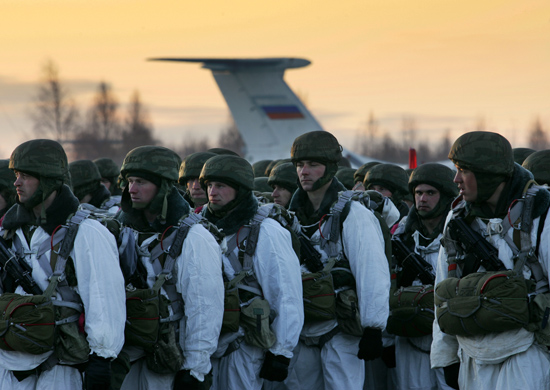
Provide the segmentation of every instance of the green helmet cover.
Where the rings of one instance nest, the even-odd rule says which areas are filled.
[[[402,200],[404,196],[408,193],[408,184],[409,178],[407,172],[399,166],[394,164],[384,163],[382,164],[378,164],[372,167],[367,173],[364,180],[364,185],[366,189],[370,189],[370,186],[375,185],[380,185],[386,188],[392,192],[392,199],[396,203]]]
[[[159,146],[141,146],[132,150],[126,155],[121,168],[121,175],[126,181],[129,176],[140,176],[142,172],[147,176],[152,175],[160,178],[160,187],[158,192],[154,199],[147,205],[137,204],[131,204],[135,208],[148,208],[153,211],[160,213],[160,219],[165,222],[168,205],[167,198],[178,179],[178,172],[181,162],[181,158],[174,152],[167,148]],[[123,194],[123,201],[129,198],[128,186],[125,186]]]
[[[267,183],[273,188],[276,184],[285,188],[290,192],[294,193],[298,187],[298,176],[296,171],[296,167],[290,162],[285,162],[287,163],[278,164],[272,169]]]
[[[470,170],[474,172],[495,174],[508,177],[512,176],[514,168],[514,160],[511,146],[507,139],[496,133],[479,131],[475,131],[464,134],[457,139],[452,146],[450,151],[448,157],[453,163],[461,168]]]
[[[521,165],[532,173],[536,182],[539,184],[545,184],[550,185],[550,150],[543,150],[530,154]]]
[[[218,181],[226,183],[235,188],[243,188],[249,191],[252,191],[254,187],[254,176],[252,167],[248,161],[240,157],[231,155],[218,155],[209,159],[204,164],[199,179],[202,187],[206,188],[206,181]]]
[[[342,157],[342,148],[338,141],[331,133],[324,131],[313,131],[301,135],[295,139],[291,148],[291,159],[293,163],[303,160],[311,160],[323,163],[331,162],[338,163]]]
[[[513,157],[514,161],[520,165],[522,165],[526,158],[530,155],[536,152],[534,151],[536,150],[529,148],[514,148],[512,149]]]
[[[55,191],[61,188],[64,182],[68,181],[69,177],[68,160],[63,148],[57,141],[46,139],[35,139],[23,143],[14,150],[11,155],[9,165],[10,169],[27,173],[37,177],[41,181],[37,190],[24,205],[25,208],[31,209],[43,202]],[[41,219],[45,222],[45,210],[43,210]]]
[[[93,160],[99,171],[102,178],[117,178],[120,173],[120,170],[118,166],[112,159],[108,158],[100,158]]]
[[[440,198],[438,204],[429,212],[416,210],[421,218],[433,218],[449,211],[451,202],[458,194],[458,188],[454,180],[455,174],[453,170],[444,165],[436,163],[426,163],[417,167],[411,174],[409,181],[409,190],[414,200],[414,192],[416,187],[421,184],[426,184],[436,188],[440,193]]]
[[[180,166],[179,171],[179,178],[178,180],[180,185],[185,185],[188,180],[192,179],[199,178],[203,166],[206,161],[211,157],[215,157],[217,154],[209,152],[197,152],[189,155],[184,158]]]
[[[254,191],[271,193],[273,191],[272,190],[268,183],[268,178],[266,177],[257,177],[255,178],[254,179]]]
[[[381,162],[376,161],[372,161],[367,163],[366,163],[361,166],[355,171],[354,178],[354,182],[363,182],[365,177],[367,173],[373,166],[381,164]]]
[[[254,175],[256,177],[265,177],[269,176],[266,173],[266,169],[268,166],[273,160],[261,160],[252,164]]]
[[[354,187],[355,183],[354,178],[354,174],[356,170],[352,168],[342,167],[337,171],[337,172],[335,176],[348,190],[350,190]]]

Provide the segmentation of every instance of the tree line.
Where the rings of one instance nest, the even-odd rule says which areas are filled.
[[[408,163],[409,152],[410,148],[415,148],[417,155],[418,163],[447,160],[448,153],[454,140],[450,136],[450,129],[444,130],[444,136],[434,143],[417,139],[418,128],[414,116],[403,116],[402,121],[402,127],[396,140],[391,133],[382,129],[379,121],[371,111],[365,126],[357,132],[353,150],[358,153],[375,159],[404,164]],[[550,143],[548,135],[540,119],[536,118],[528,129],[528,147],[535,150],[550,149]],[[480,118],[475,125],[475,130],[486,131],[487,127],[484,119]],[[464,129],[465,132],[472,129]]]
[[[70,92],[60,80],[58,66],[50,60],[43,65],[41,78],[36,94],[33,98],[30,116],[34,125],[34,132],[38,137],[54,139],[63,144],[71,160],[111,157],[119,165],[129,150],[142,145],[162,145],[162,141],[155,137],[153,124],[137,90],[130,97],[126,112],[121,114],[120,104],[110,84],[104,81],[99,83],[89,108],[82,114]],[[371,111],[365,126],[357,132],[353,150],[358,153],[376,159],[403,164],[407,164],[410,148],[416,148],[419,163],[446,160],[452,143],[448,129],[437,143],[418,140],[416,120],[413,116],[403,116],[401,132],[397,132],[398,138],[394,139],[391,133],[383,129]],[[178,145],[168,146],[183,157],[191,153],[215,147],[226,148],[244,156],[245,144],[234,121],[230,117],[228,123],[221,131],[217,140],[186,138]],[[530,148],[537,150],[550,148],[549,137],[541,121],[537,118],[530,127],[528,140]],[[480,119],[476,125],[476,130],[487,130],[484,120]]]
[[[110,157],[120,165],[129,150],[142,145],[161,145],[162,143],[154,134],[154,128],[147,109],[143,103],[138,91],[134,91],[130,97],[126,112],[121,113],[121,105],[110,84],[104,81],[99,83],[89,108],[82,114],[67,87],[61,82],[57,65],[49,59],[43,66],[40,81],[29,112],[33,125],[33,130],[37,137],[54,139],[64,145],[71,160],[90,159],[101,157]],[[206,138],[198,140],[183,140],[180,146],[169,146],[182,157],[197,151],[203,151],[213,147],[223,147],[242,154],[244,143],[233,121],[222,131],[217,142],[212,143]]]

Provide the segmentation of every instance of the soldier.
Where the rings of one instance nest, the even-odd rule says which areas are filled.
[[[101,181],[104,186],[111,192],[111,196],[120,196],[122,192],[121,188],[118,186],[118,182],[120,171],[118,166],[112,159],[108,158],[100,158],[93,160],[98,168],[101,176]]]
[[[446,383],[454,388],[469,389],[550,389],[550,364],[547,348],[540,343],[548,343],[548,333],[544,321],[541,325],[537,302],[548,298],[548,271],[550,264],[550,232],[547,211],[550,204],[550,195],[546,189],[531,185],[532,175],[514,162],[511,146],[505,138],[496,133],[475,131],[460,136],[454,143],[448,157],[455,164],[457,171],[454,181],[458,186],[460,196],[454,203],[446,223],[436,274],[436,319],[434,323],[431,357],[432,368],[444,367]],[[465,307],[453,298],[457,295],[476,297],[476,290],[492,297],[490,301],[485,301],[476,309]],[[504,273],[506,279],[500,277],[500,282],[510,282],[502,287],[506,293],[504,298],[491,281]],[[474,313],[476,319],[465,313],[459,317],[452,315],[463,310]],[[529,300],[535,304],[528,307],[526,295],[531,292]],[[450,304],[453,309],[452,313],[445,310]],[[537,287],[527,288],[532,282]],[[489,311],[481,318],[487,307]]]
[[[254,175],[255,178],[262,177],[267,177],[266,172],[265,174],[266,169],[268,166],[272,161],[273,160],[261,160],[252,164]]]
[[[335,176],[344,186],[346,189],[351,190],[355,185],[354,179],[354,175],[356,170],[352,168],[342,167],[340,167]]]
[[[18,203],[7,212],[3,222],[2,235],[10,239],[14,252],[24,254],[18,260],[27,264],[32,270],[32,278],[46,297],[53,295],[57,314],[69,309],[80,311],[82,306],[84,315],[55,319],[59,321],[56,330],[64,342],[54,337],[54,347],[46,352],[36,354],[8,348],[0,349],[0,365],[4,370],[0,383],[1,389],[73,389],[82,388],[83,382],[80,369],[84,369],[84,389],[108,389],[110,381],[110,363],[121,350],[124,338],[125,306],[124,283],[118,260],[118,252],[115,239],[104,226],[94,220],[86,218],[69,230],[77,236],[67,233],[61,244],[74,237],[69,254],[53,249],[57,240],[66,231],[60,227],[67,225],[69,217],[76,212],[79,204],[78,200],[64,183],[68,169],[67,157],[61,145],[54,141],[45,139],[36,139],[21,144],[12,152],[9,167],[15,171]],[[32,293],[23,289],[21,279],[7,283],[6,275],[7,269],[3,269],[3,293],[12,292],[19,294]],[[83,340],[79,336],[79,326],[87,344],[74,344]],[[67,326],[72,324],[75,333],[66,333]],[[33,329],[27,328],[26,337],[30,337]],[[17,296],[12,293],[8,299],[13,300]],[[71,352],[79,351],[78,355],[70,356]],[[82,320],[86,318],[78,326],[76,321]],[[38,316],[38,306],[35,310]]]
[[[133,229],[140,256],[139,261],[146,273],[145,278],[147,285],[138,288],[155,288],[161,275],[168,271],[171,276],[161,287],[161,294],[170,300],[170,323],[179,329],[179,340],[165,340],[169,353],[174,353],[176,358],[166,357],[168,366],[156,363],[162,356],[155,355],[156,350],[146,352],[143,347],[126,344],[124,351],[133,363],[123,385],[125,389],[196,388],[208,388],[212,378],[207,376],[211,370],[210,355],[215,351],[223,316],[223,289],[221,251],[213,235],[200,223],[187,223],[190,214],[197,218],[174,185],[178,179],[179,157],[171,150],[158,146],[141,146],[127,153],[120,172],[128,183],[122,195],[122,211],[117,217],[123,225]],[[166,246],[169,241],[179,230],[180,224],[187,224],[191,226],[179,252],[173,256]],[[171,367],[178,358],[180,348],[183,355],[183,365]],[[170,257],[174,262],[171,270],[165,270]]]
[[[522,165],[526,158],[532,154],[536,151],[530,148],[513,148],[512,150],[514,161],[520,165]]]
[[[292,247],[291,237],[288,231],[272,218],[261,218],[261,211],[274,209],[275,205],[265,205],[260,208],[252,192],[254,176],[251,165],[245,160],[237,156],[221,155],[210,159],[205,163],[200,177],[201,183],[208,193],[209,202],[203,212],[204,216],[225,233],[227,248],[223,256],[224,274],[227,282],[234,283],[238,289],[241,305],[241,321],[235,329],[222,335],[216,356],[221,357],[215,380],[217,389],[235,389],[260,390],[264,380],[283,381],[287,376],[288,364],[298,341],[299,333],[303,323],[302,294],[298,259]],[[253,311],[252,324],[243,322]],[[269,312],[274,318],[270,321]]]
[[[0,218],[4,216],[8,209],[12,207],[16,202],[16,198],[17,196],[15,188],[13,184],[16,179],[15,175],[9,167],[9,160],[0,160]]]
[[[409,182],[409,190],[414,196],[415,202],[408,215],[400,222],[393,239],[394,243],[398,240],[405,246],[405,250],[394,250],[393,254],[398,263],[393,265],[399,269],[394,279],[399,287],[419,286],[410,292],[416,297],[433,288],[435,274],[431,271],[436,269],[442,234],[446,216],[450,209],[451,203],[458,193],[457,185],[453,182],[454,172],[443,164],[427,163],[418,167],[412,172]],[[450,389],[445,383],[443,369],[430,369],[430,348],[432,340],[432,332],[433,314],[427,320],[419,319],[429,324],[429,328],[421,328],[423,322],[415,323],[408,312],[403,314],[408,318],[400,318],[395,322],[400,326],[392,327],[392,315],[388,322],[388,331],[396,331],[395,350],[397,376],[400,390],[415,389],[422,390],[441,389]],[[411,251],[421,257],[426,263],[421,263],[419,268],[412,267],[410,255]],[[429,308],[433,307],[433,293],[422,299],[427,300],[431,298],[431,302],[421,302]],[[400,295],[404,303],[406,291],[393,289],[393,294]],[[430,268],[429,276],[422,274],[421,267]],[[398,313],[399,306],[389,308],[394,313]],[[407,337],[412,334],[416,337]]]
[[[353,190],[355,190],[364,191],[365,189],[363,182],[366,175],[371,168],[376,165],[381,164],[381,163],[376,161],[373,161],[366,163],[361,166],[355,171],[354,176],[354,180],[355,184]]]
[[[185,157],[182,162],[179,169],[179,177],[178,181],[180,185],[184,187],[186,190],[184,197],[197,212],[199,212],[203,205],[207,203],[208,199],[206,194],[200,185],[199,179],[200,173],[205,162],[210,158],[216,156],[216,153],[204,152],[196,152]]]
[[[290,162],[276,165],[271,171],[269,176],[268,183],[273,190],[272,195],[274,203],[278,204],[286,208],[288,208],[292,195],[298,187],[297,183],[298,179],[294,165]]]
[[[534,153],[528,156],[524,161],[522,165],[525,169],[529,170],[534,176],[536,182],[541,185],[550,185],[550,150],[542,150]]]
[[[295,139],[291,151],[291,158],[296,167],[300,185],[292,198],[289,209],[295,212],[305,238],[319,255],[322,268],[328,270],[333,266],[339,269],[347,269],[348,277],[334,282],[332,293],[327,292],[327,296],[333,296],[337,290],[336,302],[347,296],[355,303],[351,313],[346,311],[346,317],[351,318],[354,326],[344,326],[343,315],[338,318],[327,311],[322,321],[310,310],[305,322],[286,383],[289,389],[307,388],[312,389],[361,389],[365,378],[364,362],[380,357],[382,352],[382,330],[386,325],[390,284],[388,263],[384,251],[384,240],[379,223],[372,211],[355,201],[347,201],[339,199],[339,192],[345,190],[342,184],[334,177],[337,171],[342,149],[335,137],[326,131],[314,131],[302,135]],[[305,274],[316,272],[308,259],[303,258],[305,265],[301,267]],[[332,207],[337,204],[344,207],[338,219],[332,217],[337,210]],[[308,295],[304,284],[304,295]]]
[[[379,192],[383,195],[391,199],[400,212],[400,220],[408,214],[409,209],[403,200],[408,192],[408,175],[404,169],[394,164],[378,164],[371,168],[367,173],[364,179],[364,187],[368,190],[375,190]]]
[[[120,201],[120,197],[112,197],[110,192],[101,181],[102,179],[99,171],[95,163],[90,160],[77,160],[69,164],[69,169],[71,176],[71,183],[73,188],[73,192],[78,199],[80,203],[87,203],[97,208],[108,212],[114,214],[119,211]]]

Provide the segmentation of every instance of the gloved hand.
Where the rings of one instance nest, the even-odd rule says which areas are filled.
[[[110,388],[111,376],[111,363],[109,359],[104,358],[100,357],[94,353],[90,355],[85,372],[85,390],[107,390]]]
[[[359,343],[359,351],[357,355],[359,359],[368,361],[373,360],[381,356],[383,347],[382,342],[382,332],[380,329],[372,328],[365,328],[362,336]]]
[[[267,351],[259,376],[267,380],[281,382],[287,378],[288,374],[288,370],[290,359],[285,357],[281,355],[275,355],[268,351]]]
[[[459,389],[458,380],[459,375],[460,363],[454,363],[453,365],[447,366],[443,368],[444,372],[444,375],[446,384],[454,389]]]
[[[395,345],[393,345],[383,348],[381,356],[381,358],[384,363],[387,367],[388,368],[396,368],[396,364]]]
[[[181,370],[176,373],[173,389],[176,390],[201,390],[201,382],[193,376],[191,375],[189,370]]]

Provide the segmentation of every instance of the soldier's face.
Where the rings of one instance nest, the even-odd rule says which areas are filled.
[[[20,203],[24,203],[29,200],[39,187],[40,182],[38,178],[22,172],[16,171],[15,170],[16,180],[14,183],[18,197]]]
[[[210,204],[215,208],[223,207],[230,202],[235,199],[237,192],[234,188],[224,183],[220,182],[212,181],[208,181],[207,184],[208,199]]]
[[[431,211],[435,208],[438,203],[440,199],[440,192],[434,187],[430,185],[426,184],[420,184],[416,186],[414,196],[415,194],[415,205],[417,210],[422,211],[427,213]]]
[[[158,192],[159,188],[153,183],[143,178],[135,176],[129,176],[127,180],[128,182],[128,189],[133,205],[146,205],[150,203],[154,198]]]
[[[387,188],[380,185],[374,184],[376,185],[370,185],[368,189],[370,190],[374,190],[378,192],[384,196],[390,198],[392,197],[392,192],[388,189]]]
[[[457,172],[455,176],[454,181],[457,185],[459,190],[459,194],[462,195],[465,201],[472,202],[476,200],[478,192],[477,187],[477,183],[475,175],[472,171],[465,169],[456,166]]]
[[[299,161],[296,165],[297,172],[300,183],[302,187],[305,191],[312,191],[314,183],[324,175],[327,166],[315,161],[302,160],[304,161]]]
[[[292,193],[285,188],[281,186],[277,185],[274,185],[273,188],[272,196],[274,201],[274,203],[278,204],[286,208],[288,205],[292,196]]]
[[[204,191],[200,185],[199,178],[195,178],[193,179],[189,179],[187,182],[187,188],[191,197],[194,198],[206,198],[206,195]]]
[[[104,178],[101,178],[101,182],[109,191],[110,189],[111,183],[108,179]]]

